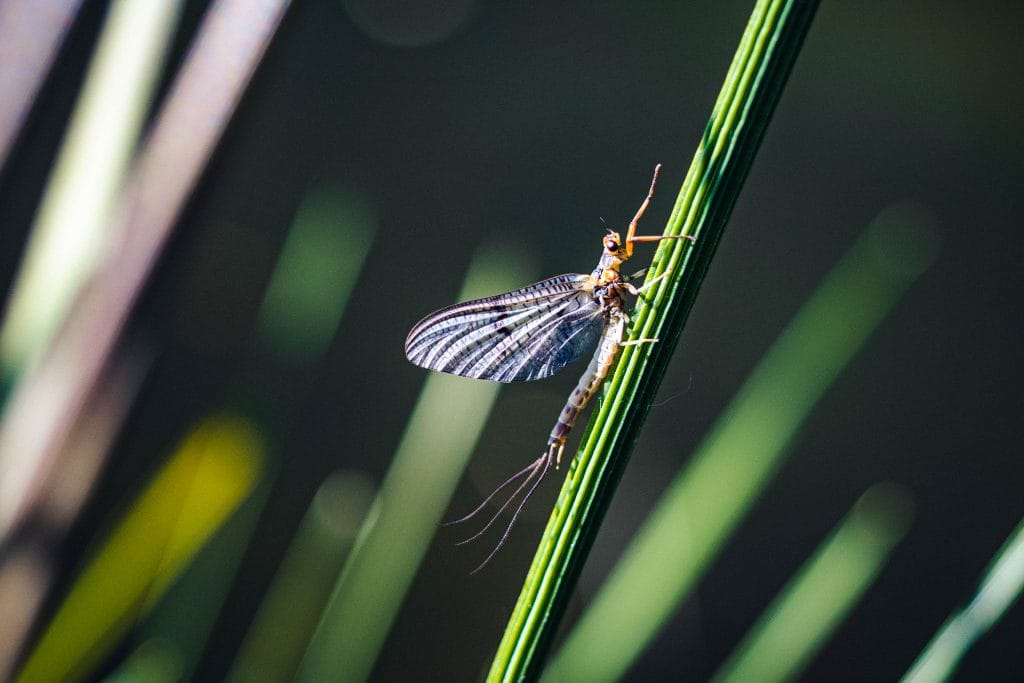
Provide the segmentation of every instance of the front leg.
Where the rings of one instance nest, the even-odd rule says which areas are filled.
[[[645,283],[644,285],[638,288],[628,282],[623,282],[622,286],[634,296],[640,296],[666,277],[668,273],[666,272]]]

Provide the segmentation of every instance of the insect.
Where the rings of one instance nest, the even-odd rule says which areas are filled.
[[[426,317],[412,328],[405,342],[406,357],[413,363],[424,368],[467,377],[502,382],[530,381],[547,377],[580,358],[596,345],[596,351],[561,412],[541,456],[500,485],[473,512],[448,524],[466,522],[484,509],[494,497],[520,479],[519,486],[479,532],[461,543],[472,541],[488,530],[502,513],[525,492],[499,542],[476,571],[485,566],[504,543],[524,506],[551,468],[560,464],[567,438],[578,417],[604,381],[622,346],[658,342],[657,338],[623,341],[628,320],[624,307],[624,294],[641,295],[665,274],[637,289],[620,272],[621,264],[632,256],[634,244],[669,239],[694,239],[690,236],[636,236],[636,228],[652,199],[661,165],[656,165],[648,194],[628,227],[625,239],[611,229],[603,239],[603,252],[596,268],[589,274],[564,274],[516,290],[447,307]]]

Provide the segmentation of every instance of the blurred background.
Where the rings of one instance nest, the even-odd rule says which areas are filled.
[[[595,266],[605,225],[623,228],[643,198],[654,164],[665,166],[642,232],[662,231],[752,7],[750,2],[494,4],[305,0],[288,7],[240,100],[178,216],[87,401],[97,422],[77,423],[71,444],[96,447],[94,478],[81,475],[68,455],[51,458],[50,481],[82,484],[62,514],[25,512],[6,541],[0,598],[12,600],[11,558],[27,556],[41,599],[16,606],[30,616],[21,665],[81,589],[85,606],[146,572],[115,560],[146,557],[143,541],[164,538],[147,578],[94,637],[104,645],[65,675],[86,681],[132,674],[149,680],[246,678],[238,662],[285,567],[320,587],[292,600],[322,607],[365,518],[389,517],[373,500],[399,449],[412,458],[403,476],[426,483],[442,456],[420,441],[456,440],[469,465],[448,475],[454,492],[428,504],[388,483],[383,490],[423,528],[418,543],[394,533],[379,544],[408,567],[409,591],[384,583],[397,611],[370,663],[372,680],[476,680],[487,670],[556,494],[563,472],[546,480],[493,562],[470,576],[501,534],[497,529],[462,547],[454,545],[480,528],[436,526],[471,510],[504,478],[536,458],[582,366],[541,382],[480,390],[420,416],[441,435],[405,431],[428,374],[403,358],[404,337],[417,319],[466,295],[481,296]],[[1024,514],[1022,266],[1024,59],[1018,44],[1024,7],[1008,2],[822,2],[567,613],[565,633],[585,609],[655,503],[783,329],[874,219],[893,207],[913,207],[928,262],[807,417],[734,533],[627,673],[627,680],[705,680],[719,668],[773,599],[870,486],[889,481],[913,516],[872,583],[805,666],[807,680],[892,680],[907,670],[954,609],[970,601],[985,570]],[[110,5],[82,1],[0,171],[0,283],[9,301]],[[156,120],[210,3],[188,0],[162,21],[172,27],[142,112],[141,131]],[[1018,604],[966,655],[957,673],[962,680],[1012,679],[1024,614]],[[14,394],[37,360],[6,369],[8,421]],[[175,663],[149,677],[143,655],[155,647]],[[334,514],[318,533],[310,530],[317,504]],[[647,266],[655,248],[641,246],[630,271]],[[315,612],[296,630],[308,638]],[[160,531],[171,517],[188,527]],[[71,614],[68,628],[90,630]],[[286,640],[288,622],[271,620]]]

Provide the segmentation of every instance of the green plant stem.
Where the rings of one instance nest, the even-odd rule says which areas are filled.
[[[669,220],[665,234],[696,236],[693,246],[684,240],[664,240],[648,274],[649,278],[670,274],[636,310],[631,338],[659,338],[661,343],[626,347],[607,386],[606,398],[593,415],[578,456],[574,459],[489,672],[487,681],[517,681],[536,677],[632,448],[648,409],[663,376],[736,199],[818,4],[816,0],[758,0],[751,16]]]
[[[933,260],[937,251],[927,214],[907,204],[888,207],[873,221],[788,324],[755,367],[639,527],[613,569],[546,666],[541,683],[582,680],[592,683],[619,681],[691,593],[789,456],[790,448],[809,415],[914,281]]]

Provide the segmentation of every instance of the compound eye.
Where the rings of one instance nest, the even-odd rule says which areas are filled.
[[[608,240],[606,243],[606,248],[611,252],[616,252],[620,249],[618,243],[613,240]]]

